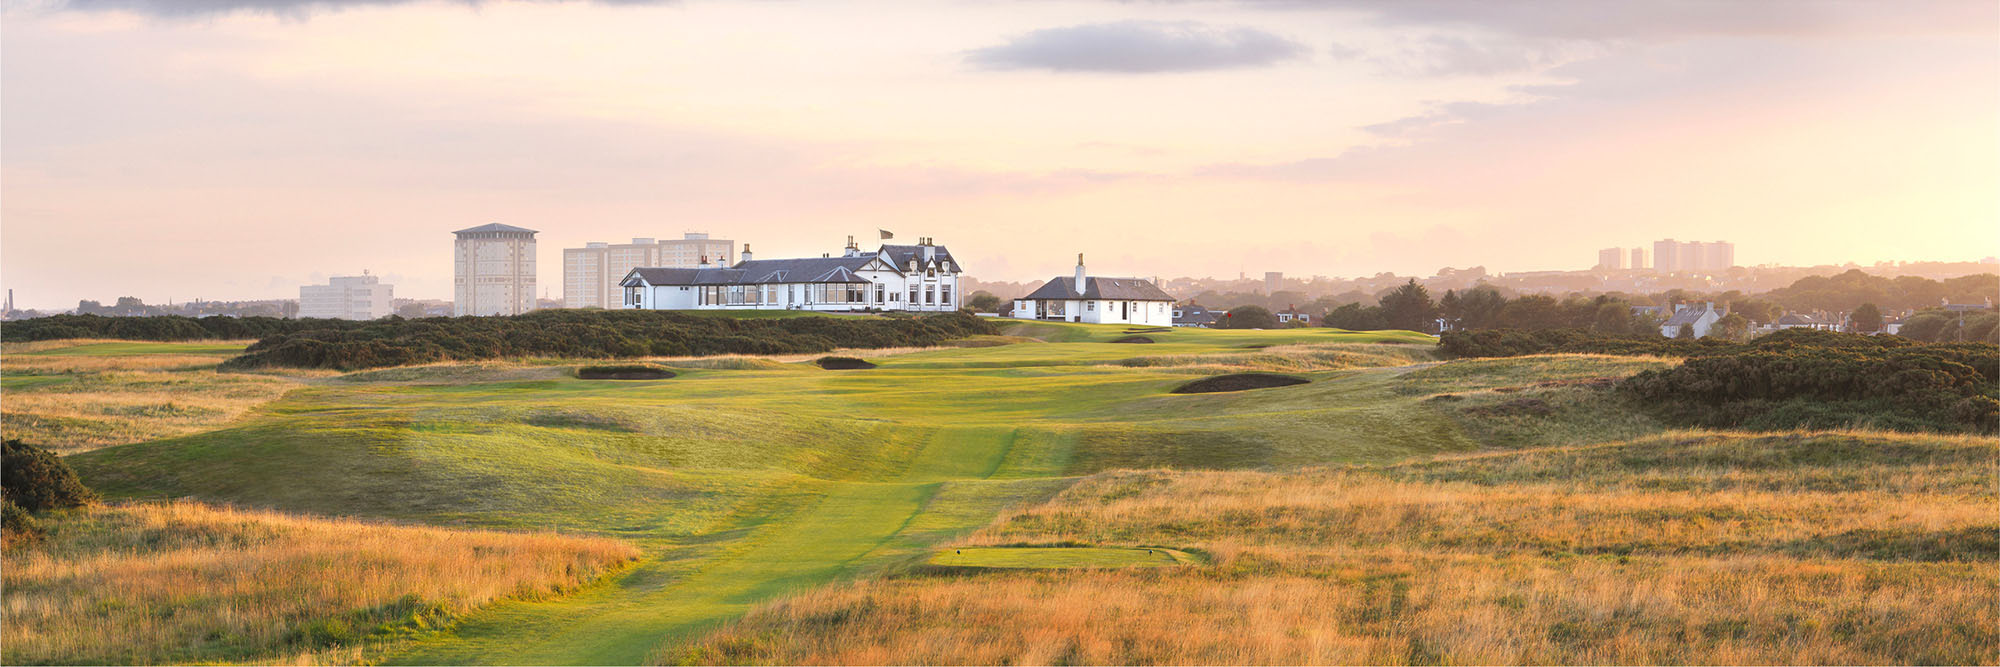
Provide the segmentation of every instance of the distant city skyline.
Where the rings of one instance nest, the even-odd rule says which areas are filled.
[[[1836,3],[1620,3],[1544,0],[1536,11],[1491,11],[1487,3],[1040,2],[532,2],[232,0],[212,2],[34,0],[6,5],[0,27],[0,280],[24,307],[54,308],[128,295],[150,300],[291,298],[299,287],[367,267],[406,297],[452,299],[454,278],[439,235],[492,222],[540,230],[534,298],[563,299],[562,247],[698,230],[752,245],[765,257],[815,256],[879,229],[934,237],[962,255],[970,277],[1030,281],[1067,272],[1073,251],[1113,274],[1174,276],[1410,274],[1483,264],[1495,272],[1575,268],[1598,249],[1661,238],[1733,240],[1749,266],[1975,260],[2000,251],[2000,90],[1999,9],[1992,2]],[[1055,239],[1062,252],[1019,251]]]

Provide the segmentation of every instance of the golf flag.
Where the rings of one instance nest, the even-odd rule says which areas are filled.
[[[886,230],[878,229],[880,239],[885,240],[893,239],[893,235],[890,231]]]

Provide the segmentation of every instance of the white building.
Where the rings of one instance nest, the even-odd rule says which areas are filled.
[[[392,285],[379,283],[379,276],[367,275],[365,271],[361,276],[333,276],[326,285],[307,285],[300,288],[299,318],[312,318],[370,320],[387,316],[393,312]]]
[[[861,251],[851,238],[842,256],[798,259],[755,260],[747,244],[736,265],[687,268],[649,267],[632,269],[621,282],[624,308],[660,310],[742,309],[840,311],[886,310],[922,312],[945,312],[959,309],[959,276],[963,270],[946,248],[925,237],[916,245],[884,245],[874,252]]]
[[[1173,326],[1196,327],[1210,327],[1214,325],[1220,316],[1215,312],[1191,302],[1187,304],[1173,306],[1172,315]]]
[[[456,231],[454,268],[455,274],[454,314],[458,316],[475,315],[514,315],[534,310],[536,274],[536,231],[508,225],[494,223]]]
[[[620,308],[623,292],[620,283],[632,269],[642,267],[697,268],[705,261],[717,266],[736,253],[734,240],[712,239],[705,233],[684,233],[682,239],[634,238],[628,245],[589,241],[584,248],[567,248],[563,251],[564,283],[564,308]]]
[[[1052,279],[1029,295],[1015,301],[1014,314],[1015,318],[1079,322],[1172,326],[1174,298],[1145,279],[1088,276],[1080,253],[1074,277],[1058,277]]]
[[[1661,325],[1661,335],[1668,338],[1677,338],[1683,325],[1692,327],[1694,339],[1708,336],[1712,327],[1723,316],[1723,311],[1717,309],[1713,302],[1690,304],[1676,304],[1674,313]]]

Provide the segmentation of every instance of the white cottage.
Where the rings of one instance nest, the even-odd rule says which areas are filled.
[[[738,263],[728,267],[670,268],[634,268],[620,283],[624,290],[623,307],[631,309],[674,310],[791,310],[846,311],[881,310],[940,312],[956,310],[960,301],[958,279],[962,269],[946,248],[926,238],[916,245],[885,245],[875,252],[860,251],[851,238],[843,256],[799,259],[755,260],[747,244]]]
[[[1086,276],[1082,255],[1079,254],[1075,277],[1055,277],[1027,296],[1015,301],[1014,316],[1018,318],[1078,322],[1170,326],[1174,325],[1173,298],[1150,281],[1142,279]]]
[[[1668,338],[1677,338],[1683,326],[1689,327],[1692,331],[1694,339],[1708,336],[1713,325],[1722,318],[1725,311],[1718,309],[1713,302],[1690,304],[1676,304],[1674,313],[1661,325],[1661,335]]]

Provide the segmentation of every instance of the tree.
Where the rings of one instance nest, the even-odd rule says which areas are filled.
[[[1692,324],[1684,323],[1679,329],[1676,336],[1677,339],[1691,340],[1696,337]]]
[[[1631,308],[1622,302],[1612,301],[1597,304],[1592,324],[1592,330],[1598,333],[1613,335],[1622,335],[1631,332]]]
[[[1710,333],[1711,336],[1734,342],[1742,342],[1749,338],[1750,321],[1741,314],[1732,312],[1719,319],[1713,326]]]
[[[1544,295],[1527,295],[1505,303],[1497,319],[1501,327],[1534,330],[1565,328],[1566,320],[1559,304],[1551,297]]]
[[[1962,339],[1968,341],[1977,341],[1991,343],[2000,343],[2000,313],[1989,312],[1991,311],[1965,317],[1965,325],[1962,331]]]
[[[1426,289],[1412,278],[1383,297],[1380,301],[1383,316],[1390,328],[1424,332],[1430,332],[1436,329],[1437,310]]]
[[[1728,300],[1730,312],[1743,314],[1749,320],[1756,323],[1771,323],[1782,314],[1782,309],[1776,304],[1762,299],[1748,298],[1737,300]]]
[[[1631,333],[1637,335],[1651,337],[1660,337],[1665,320],[1662,316],[1655,312],[1646,312],[1632,316],[1630,321]]]
[[[1438,301],[1439,314],[1445,321],[1447,328],[1454,328],[1461,319],[1463,312],[1463,302],[1455,290],[1448,290]]]
[[[1507,298],[1496,289],[1488,285],[1481,284],[1467,290],[1461,295],[1460,316],[1462,328],[1469,329],[1489,328],[1498,325],[1500,314],[1507,305]]]
[[[1850,315],[1852,330],[1859,333],[1875,333],[1882,329],[1883,317],[1878,307],[1872,303],[1862,303]]]
[[[1926,342],[1936,342],[1940,339],[1947,328],[1956,324],[1955,318],[1951,318],[1944,313],[1935,311],[1926,311],[1914,315],[1907,319],[1898,332],[1900,336]]]
[[[967,299],[967,306],[975,312],[990,313],[998,311],[1002,303],[1001,299],[995,295],[983,290],[977,290]]]
[[[1277,328],[1278,324],[1274,315],[1266,308],[1254,305],[1247,305],[1238,307],[1227,312],[1225,317],[1219,322],[1220,328],[1235,329],[1270,329]]]
[[[1371,331],[1389,328],[1379,306],[1365,306],[1359,303],[1349,303],[1329,311],[1322,320],[1326,326],[1356,331]]]

